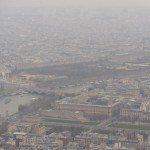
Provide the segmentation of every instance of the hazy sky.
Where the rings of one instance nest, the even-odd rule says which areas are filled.
[[[22,7],[41,7],[45,6],[52,7],[63,7],[63,6],[67,7],[92,8],[92,9],[95,8],[128,8],[132,9],[139,8],[149,8],[150,10],[150,0],[0,0],[0,5],[3,6],[7,6]]]

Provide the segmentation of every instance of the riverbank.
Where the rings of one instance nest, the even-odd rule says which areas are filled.
[[[21,105],[30,104],[30,102],[39,98],[39,96],[38,95],[30,94],[24,94],[20,95],[9,96],[1,97],[0,100],[0,114],[3,116],[7,115],[6,114],[7,111],[9,115],[12,115],[18,112],[18,106]],[[9,99],[11,100],[7,103],[5,103],[6,98],[7,99]]]

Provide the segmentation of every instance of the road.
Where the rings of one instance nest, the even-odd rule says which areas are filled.
[[[108,127],[112,122],[113,120],[113,118],[112,118],[105,120],[96,126],[89,128],[91,129],[87,132],[89,133],[95,130]]]

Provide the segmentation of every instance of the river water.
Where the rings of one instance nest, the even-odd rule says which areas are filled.
[[[21,95],[9,96],[0,98],[0,114],[5,116],[7,111],[8,111],[8,114],[11,115],[17,112],[18,112],[18,107],[21,103],[22,105],[26,104],[30,104],[30,102],[36,99],[38,99],[39,96],[30,94],[25,94]],[[7,100],[10,100],[10,102],[6,103]]]

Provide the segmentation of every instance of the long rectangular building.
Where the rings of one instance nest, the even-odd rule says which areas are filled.
[[[80,111],[86,114],[92,114],[99,115],[107,117],[111,117],[117,114],[119,114],[121,107],[122,109],[122,104],[121,100],[120,102],[117,102],[111,105],[99,105],[85,104],[81,104],[67,103],[66,101],[66,103],[63,101],[57,101],[55,107],[56,109],[63,110],[78,111]]]

